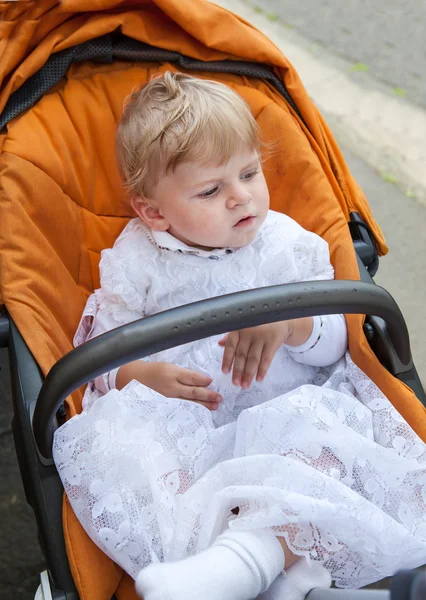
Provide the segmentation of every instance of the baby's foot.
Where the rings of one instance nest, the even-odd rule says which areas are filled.
[[[174,563],[153,564],[141,571],[136,578],[136,590],[146,600],[250,600],[268,588],[283,568],[284,558],[282,548],[275,536],[267,531],[254,532],[228,531],[219,537],[211,547],[203,552]]]

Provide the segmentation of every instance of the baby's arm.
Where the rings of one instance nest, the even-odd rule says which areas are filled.
[[[200,404],[211,410],[216,410],[222,400],[221,396],[207,387],[212,383],[212,379],[206,375],[168,363],[162,362],[146,362],[142,360],[138,360],[122,366],[118,370],[115,381],[115,386],[119,390],[126,386],[130,381],[135,380],[158,392],[166,397],[190,400]]]
[[[258,381],[263,380],[275,354],[281,345],[285,345],[296,362],[314,366],[325,366],[333,364],[342,357],[347,347],[347,331],[343,315],[332,315],[323,317],[305,318],[260,326],[231,333],[218,343],[225,347],[222,368],[225,373],[233,369],[233,384],[248,388],[255,376]],[[293,269],[292,278],[287,282],[300,281],[331,280],[334,275],[327,243],[318,236],[301,228],[297,223],[282,215],[277,217],[273,228],[277,231],[276,237],[288,241],[290,246],[286,251],[291,250],[287,258]],[[285,276],[278,271],[276,284],[285,282]]]
[[[94,386],[104,394],[115,388],[119,390],[126,386],[131,380],[136,380],[167,397],[179,398],[194,401],[212,410],[216,410],[222,400],[221,396],[207,387],[213,382],[211,378],[205,375],[167,363],[138,360],[122,366],[98,377],[94,381]],[[113,329],[119,325],[111,315],[100,308],[96,313],[91,331],[88,339],[95,337]]]
[[[347,350],[348,340],[346,323],[343,314],[319,316],[312,318],[312,329],[308,338],[303,342],[293,343],[291,339],[287,340],[284,344],[295,361],[300,363],[318,367],[329,366],[341,359]]]
[[[119,323],[114,319],[110,313],[98,308],[96,314],[93,318],[93,323],[92,328],[86,340],[89,340],[118,327],[122,323]],[[95,378],[93,382],[96,389],[105,394],[116,387],[116,376],[119,368],[116,368]]]
[[[222,368],[225,373],[229,372],[233,369],[232,382],[236,385],[240,385],[244,388],[248,388],[255,376],[257,381],[261,381],[265,376],[276,353],[281,345],[285,345],[296,362],[314,366],[325,366],[333,364],[343,356],[347,346],[347,334],[345,321],[343,315],[332,315],[324,317],[310,317],[262,325],[233,332],[229,334],[218,343],[224,347]]]

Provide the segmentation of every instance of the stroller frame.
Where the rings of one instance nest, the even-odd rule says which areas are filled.
[[[36,600],[78,600],[78,594],[69,568],[62,527],[63,488],[51,456],[51,447],[54,430],[62,423],[65,415],[63,403],[68,394],[96,376],[124,363],[160,350],[229,330],[228,315],[232,314],[233,329],[270,322],[318,314],[349,313],[368,314],[364,330],[371,347],[382,364],[396,377],[408,385],[425,406],[426,397],[410,355],[408,334],[404,319],[395,302],[386,291],[374,284],[373,278],[378,266],[378,256],[368,227],[357,213],[352,213],[349,225],[357,255],[361,281],[339,281],[292,284],[252,290],[192,304],[133,323],[102,335],[68,354],[55,365],[45,379],[22,336],[7,312],[0,316],[0,347],[8,347],[9,352],[14,413],[12,426],[16,450],[27,501],[34,511],[39,533],[39,540],[49,569],[41,574],[41,582],[35,596]],[[282,83],[269,67],[254,63],[231,61],[203,63],[177,53],[151,47],[121,36],[110,45],[114,58],[173,62],[184,69],[236,73],[265,79],[275,87],[300,116],[297,107]],[[426,597],[426,575],[415,571],[398,573],[393,579],[391,591],[379,590],[313,590],[308,595],[309,600],[420,600]],[[21,105],[21,111],[28,107],[18,96],[9,100]],[[38,90],[32,96],[32,105],[47,90]],[[81,60],[91,59],[85,51]],[[70,60],[79,60],[77,53]],[[64,75],[58,72],[58,80]]]

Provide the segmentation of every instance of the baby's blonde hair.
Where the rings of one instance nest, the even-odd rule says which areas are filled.
[[[148,198],[162,174],[184,162],[194,162],[221,164],[226,163],[237,150],[242,147],[260,151],[261,144],[257,125],[246,102],[228,86],[218,82],[196,78],[185,74],[168,72],[162,76],[153,78],[150,82],[132,94],[127,101],[117,132],[116,151],[119,169],[130,198],[137,196]]]

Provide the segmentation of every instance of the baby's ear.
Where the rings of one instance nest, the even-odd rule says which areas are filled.
[[[131,201],[131,205],[136,214],[153,230],[162,231],[166,231],[170,225],[163,216],[157,203],[155,202],[140,196],[134,196]]]

